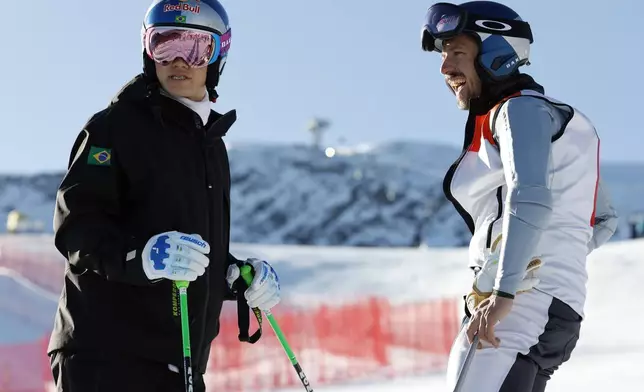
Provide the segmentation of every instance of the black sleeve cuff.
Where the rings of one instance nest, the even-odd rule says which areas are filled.
[[[241,262],[241,261],[236,258],[230,253],[228,253],[227,260],[227,265],[238,264]]]
[[[497,290],[493,290],[492,295],[494,295],[498,297],[513,299],[516,297],[512,294]]]

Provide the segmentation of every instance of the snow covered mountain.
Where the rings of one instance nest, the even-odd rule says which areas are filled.
[[[443,194],[442,182],[445,171],[460,153],[457,147],[417,142],[395,142],[377,146],[339,147],[323,152],[301,145],[231,145],[229,150],[232,176],[232,241],[246,243],[338,245],[357,246],[417,246],[422,243],[432,246],[459,246],[467,243],[470,234]],[[44,224],[45,230],[50,232],[56,188],[62,177],[62,172],[32,176],[0,176],[0,222],[5,222],[10,211],[17,210]],[[628,236],[627,218],[634,212],[644,208],[644,164],[624,164],[606,163],[602,167],[604,181],[622,218],[617,239]]]

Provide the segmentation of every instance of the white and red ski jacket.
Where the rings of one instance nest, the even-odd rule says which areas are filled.
[[[608,240],[614,234],[618,219],[600,183],[599,164],[600,141],[592,122],[575,108],[532,90],[523,90],[498,103],[491,111],[468,122],[470,141],[459,158],[448,171],[444,181],[445,193],[464,219],[473,234],[469,248],[469,267],[482,266],[497,246],[501,246],[495,290],[514,295],[529,262],[539,257],[544,265],[535,272],[540,281],[536,288],[566,303],[582,316],[586,295],[586,257],[588,253]]]

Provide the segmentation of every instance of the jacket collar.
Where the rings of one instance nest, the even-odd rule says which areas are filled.
[[[479,115],[485,114],[489,111],[499,102],[505,98],[523,90],[534,90],[543,94],[546,90],[539,84],[528,74],[518,74],[501,82],[489,83],[484,83],[483,88],[483,94],[478,98],[470,100],[470,114]]]
[[[196,131],[205,132],[206,137],[212,140],[225,136],[236,120],[236,111],[232,110],[224,114],[212,110],[206,125],[202,127],[202,120],[195,112],[178,101],[161,94],[158,82],[150,82],[143,74],[139,74],[123,86],[110,102],[110,106],[120,103],[128,102],[147,106],[151,108],[155,118],[164,126],[171,124],[185,131]]]

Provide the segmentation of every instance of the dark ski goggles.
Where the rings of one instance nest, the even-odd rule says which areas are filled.
[[[529,39],[532,44],[533,38],[530,26],[527,22],[512,19],[494,18],[473,14],[458,5],[440,2],[431,6],[426,13],[422,36],[422,45],[424,50],[429,51],[439,51],[440,43],[437,45],[437,40],[441,41],[455,37],[464,32],[473,32]]]

